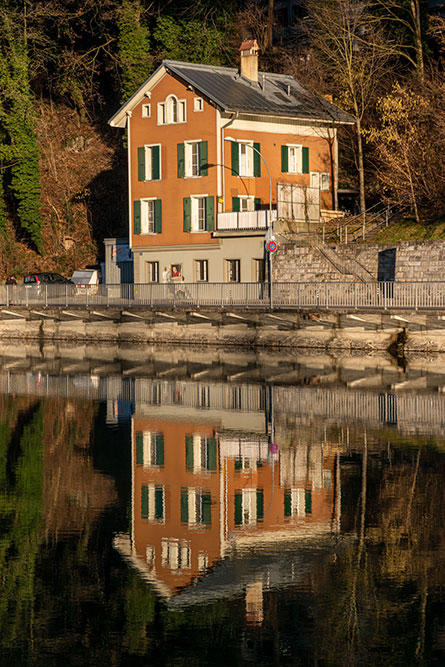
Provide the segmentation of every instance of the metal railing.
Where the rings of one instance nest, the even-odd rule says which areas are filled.
[[[269,285],[265,283],[169,283],[99,285],[97,291],[79,290],[71,285],[43,285],[39,288],[33,287],[0,285],[0,305],[4,308],[15,306],[24,306],[29,308],[115,306],[119,307],[192,308],[208,307],[217,308],[268,308],[270,303]],[[302,308],[329,309],[347,308],[362,309],[445,309],[445,282],[338,282],[312,283],[298,282],[294,283],[274,282],[272,289],[273,304],[275,308],[291,309]]]

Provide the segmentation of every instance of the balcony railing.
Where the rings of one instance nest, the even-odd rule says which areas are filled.
[[[219,213],[217,217],[217,231],[240,231],[267,230],[269,223],[270,223],[277,219],[277,209],[271,211],[270,221],[269,218],[269,210],[264,210],[241,212],[229,212]]]

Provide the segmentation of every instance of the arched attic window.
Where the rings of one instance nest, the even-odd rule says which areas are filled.
[[[158,124],[168,124],[185,122],[186,118],[186,100],[180,100],[174,95],[169,95],[164,102],[158,103]]]

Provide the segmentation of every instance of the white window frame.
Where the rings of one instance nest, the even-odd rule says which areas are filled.
[[[254,196],[246,195],[239,195],[238,200],[239,198],[239,206],[240,212],[250,212],[255,211],[255,198]]]
[[[252,266],[253,282],[264,282],[265,278],[265,262],[264,258],[252,258]]]
[[[143,105],[142,103],[141,113],[141,117],[144,118],[150,118],[151,116],[151,104],[149,103],[144,103]]]
[[[155,216],[154,201],[158,198],[153,197],[151,198],[145,198],[140,200],[141,204],[141,235],[148,235],[155,234],[154,228],[155,226]]]
[[[204,108],[203,99],[204,98],[199,97],[195,97],[193,101],[193,108],[194,112],[202,112]]]
[[[159,274],[159,261],[146,261],[147,269],[147,283],[159,283],[160,279]]]
[[[317,188],[317,190],[320,186],[320,173],[318,172],[310,172],[310,187],[313,188]]]
[[[238,145],[239,171],[239,177],[254,177],[254,155],[255,151],[253,147],[254,145],[253,140],[243,140],[241,141],[237,141]]]
[[[194,178],[201,177],[200,168],[200,156],[201,154],[200,145],[203,141],[199,139],[198,140],[188,141],[184,142],[184,176],[187,178]]]
[[[226,282],[233,283],[239,283],[241,280],[241,259],[226,259]],[[235,280],[230,280],[232,262],[235,269],[234,273],[235,277]]]
[[[144,144],[145,168],[145,181],[161,180],[162,169],[161,158],[161,144]],[[159,179],[152,179],[152,149],[157,146],[159,147]]]
[[[330,176],[328,172],[322,172],[320,175],[320,190],[323,191],[329,191],[330,189]]]
[[[162,102],[158,102],[158,125],[183,123],[186,122],[186,99],[178,99],[176,95],[171,94]]]
[[[288,173],[302,174],[303,165],[302,164],[302,150],[303,146],[295,144],[287,144],[288,154]]]
[[[201,233],[206,231],[206,198],[209,196],[206,194],[201,194],[197,195],[190,195],[191,203],[191,232]],[[202,216],[200,220],[200,214],[202,211]]]
[[[209,268],[207,259],[199,259],[195,261],[195,278],[196,282],[209,282]]]

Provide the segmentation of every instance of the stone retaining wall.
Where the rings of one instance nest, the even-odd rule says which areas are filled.
[[[377,281],[378,275],[379,255],[383,250],[396,249],[395,281],[441,281],[445,279],[445,240],[443,241],[405,241],[394,244],[352,244],[335,246],[335,250],[340,259],[354,258],[371,273]],[[344,274],[337,270],[318,250],[307,245],[288,244],[278,241],[278,248],[273,258],[273,280],[286,282],[291,281],[302,282],[353,281],[357,279],[351,274]]]

